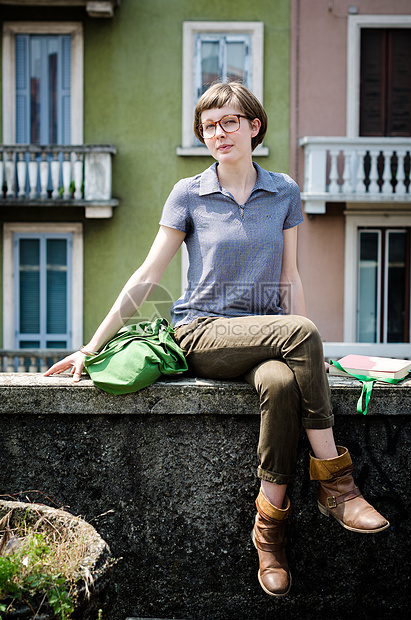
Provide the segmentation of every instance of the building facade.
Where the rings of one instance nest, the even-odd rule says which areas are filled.
[[[204,147],[195,140],[192,125],[193,106],[207,83],[219,78],[244,80],[263,102],[270,118],[268,134],[255,159],[268,169],[287,172],[289,159],[289,122],[290,6],[288,0],[263,0],[253,5],[244,0],[198,3],[187,0],[111,0],[107,1],[69,0],[0,0],[2,72],[2,128],[0,152],[1,195],[0,199],[2,282],[2,348],[7,350],[30,349],[75,349],[89,338],[110,307],[127,278],[143,260],[156,233],[163,204],[177,179],[202,171],[213,162]],[[158,314],[167,316],[171,300],[180,294],[184,281],[185,256],[178,256],[168,268],[153,301],[142,308],[137,318],[150,318]]]
[[[406,0],[359,0],[355,3],[343,0],[291,0],[291,50],[290,171],[301,187],[306,220],[300,234],[299,262],[306,293],[308,314],[319,326],[328,352],[333,356],[343,352],[366,351],[384,355],[410,357],[410,240],[411,218],[410,167],[411,135],[411,4]]]

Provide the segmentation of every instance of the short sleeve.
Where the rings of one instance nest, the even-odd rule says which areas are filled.
[[[284,221],[283,229],[288,229],[293,227],[303,222],[303,217],[301,201],[301,197],[299,188],[297,184],[292,178],[287,175],[284,175],[285,180],[289,185],[289,206],[288,211],[286,217]]]
[[[174,187],[167,199],[164,205],[160,221],[160,224],[187,233],[190,228],[189,205],[186,179],[181,179]]]

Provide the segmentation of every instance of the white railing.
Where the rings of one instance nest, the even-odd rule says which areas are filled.
[[[411,202],[410,183],[410,161],[411,139],[403,138],[357,138],[335,137],[303,137],[298,144],[303,147],[305,156],[304,185],[302,195],[306,213],[325,213],[326,202]]]
[[[55,145],[0,145],[0,205],[21,205],[25,204],[33,206],[56,205],[84,206],[86,210],[86,217],[112,217],[112,207],[117,206],[118,201],[112,198],[112,183],[111,160],[116,151],[115,147],[83,145],[79,146]]]
[[[71,350],[66,350],[48,349],[44,350],[36,349],[22,349],[10,350],[0,349],[0,372],[39,372],[43,373],[53,364],[72,352]]]

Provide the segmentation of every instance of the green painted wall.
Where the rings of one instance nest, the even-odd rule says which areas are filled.
[[[211,158],[177,157],[175,148],[181,144],[182,66],[182,26],[184,21],[212,20],[264,21],[264,102],[269,118],[269,129],[265,142],[270,149],[270,157],[257,159],[265,167],[278,171],[288,171],[289,85],[289,0],[260,0],[254,4],[246,0],[210,0],[203,2],[188,0],[125,0],[111,21],[88,20],[85,25],[85,143],[113,143],[119,149],[114,161],[113,192],[121,201],[112,221],[85,222],[85,341],[90,336],[98,321],[102,318],[124,282],[145,257],[156,231],[163,204],[173,185],[179,178],[196,174],[212,163]],[[180,263],[177,257],[166,271],[161,284],[175,297],[180,293]]]
[[[114,144],[118,151],[113,162],[113,194],[121,203],[110,220],[83,220],[85,269],[84,292],[84,341],[88,340],[99,322],[103,318],[126,280],[145,257],[156,232],[163,204],[174,183],[181,177],[193,175],[209,166],[213,159],[206,157],[178,157],[175,150],[181,143],[182,79],[182,30],[184,21],[264,21],[264,104],[269,117],[269,127],[265,142],[270,150],[270,156],[256,159],[262,166],[275,171],[288,171],[289,150],[289,0],[262,0],[252,3],[248,0],[210,0],[206,2],[189,0],[123,0],[113,19],[90,19],[82,10],[81,17],[84,21],[84,72],[85,118],[84,141],[89,144]],[[174,298],[180,293],[180,262],[177,256],[165,273],[162,284]],[[52,214],[53,219],[79,220],[78,214]],[[27,9],[20,9],[19,19],[32,18]],[[151,314],[153,308],[146,308],[142,315]],[[37,19],[44,19],[44,12],[37,12]],[[49,18],[59,19],[56,10]],[[70,19],[70,14],[66,11],[63,18]]]

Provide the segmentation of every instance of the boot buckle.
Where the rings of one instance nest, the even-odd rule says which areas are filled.
[[[337,507],[337,498],[334,496],[331,496],[327,497],[327,506],[329,509],[333,509]]]

